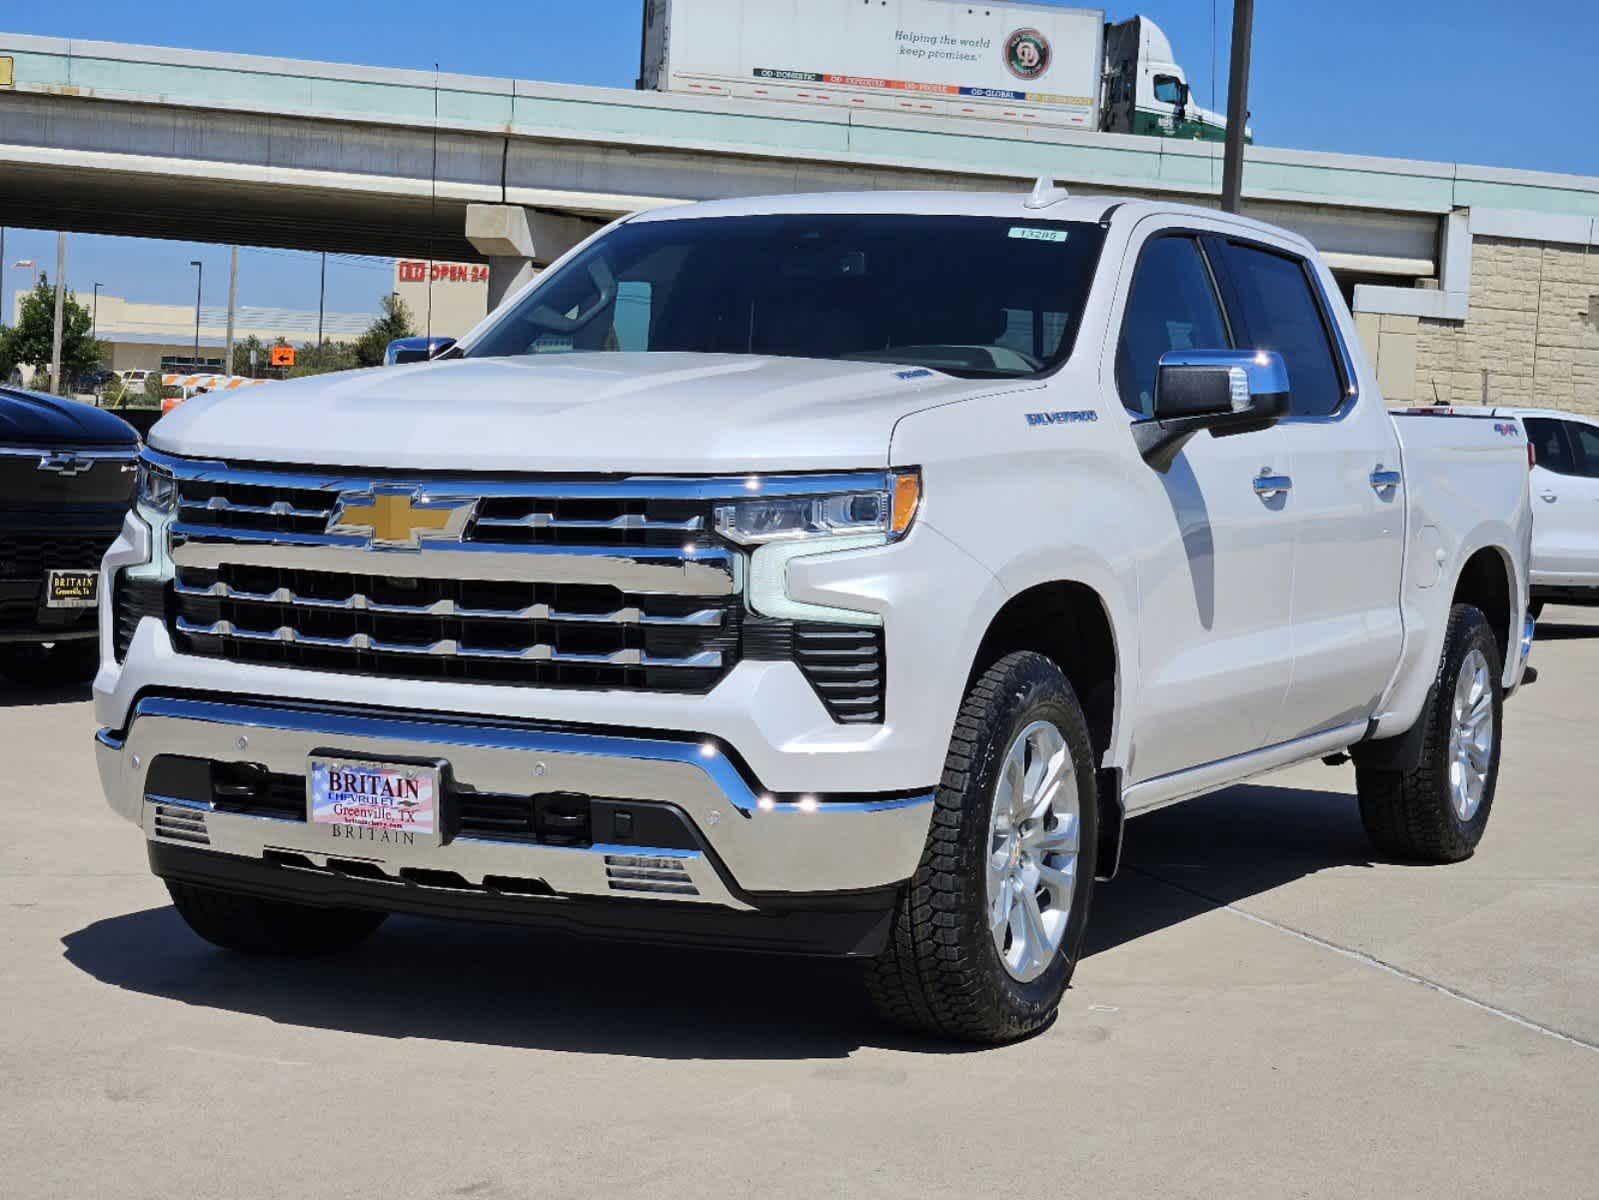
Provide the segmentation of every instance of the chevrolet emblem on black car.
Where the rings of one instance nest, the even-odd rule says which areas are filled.
[[[66,478],[71,478],[89,471],[94,467],[96,460],[70,453],[53,453],[41,457],[36,465],[37,470],[56,474]]]

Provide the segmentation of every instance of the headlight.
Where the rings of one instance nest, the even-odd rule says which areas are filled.
[[[136,501],[155,512],[165,514],[175,510],[177,502],[177,490],[174,477],[168,470],[142,459],[138,466]]]
[[[906,534],[913,520],[920,500],[920,475],[915,470],[889,474],[886,487],[821,496],[752,497],[716,507],[715,514],[716,531],[728,540],[744,545],[835,537],[856,537],[877,534],[892,542]]]

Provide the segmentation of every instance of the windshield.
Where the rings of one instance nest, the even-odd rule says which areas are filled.
[[[578,352],[697,352],[884,362],[924,367],[960,376],[1027,376],[1046,370],[1069,356],[1104,234],[1096,223],[949,216],[811,214],[641,221],[621,225],[552,273],[463,352],[467,358]]]

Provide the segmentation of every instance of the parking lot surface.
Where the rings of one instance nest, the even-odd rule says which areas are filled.
[[[1350,767],[1305,766],[1133,821],[1122,876],[1097,892],[1088,952],[1054,1027],[1027,1043],[986,1051],[915,1042],[874,1024],[847,965],[586,943],[510,929],[395,919],[355,954],[318,962],[253,962],[212,949],[187,933],[146,868],[139,834],[105,809],[94,773],[88,694],[0,691],[0,741],[11,781],[1,853],[0,1193],[18,1196],[398,1197],[1163,1195],[1593,1196],[1599,1158],[1599,815],[1591,760],[1599,741],[1599,613],[1550,608],[1532,656],[1541,677],[1507,706],[1504,762],[1490,830],[1474,860],[1445,868],[1376,862],[1359,826]]]

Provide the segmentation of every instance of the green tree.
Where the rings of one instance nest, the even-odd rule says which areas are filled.
[[[270,355],[270,346],[253,334],[240,341],[235,341],[230,372],[235,375],[250,377],[263,371],[268,367]],[[251,354],[253,350],[256,359],[255,370],[251,369]]]
[[[23,300],[17,325],[0,331],[0,377],[8,376],[13,367],[23,364],[47,371],[51,364],[54,327],[54,291],[43,274]],[[92,320],[90,312],[79,303],[73,293],[68,292],[63,299],[62,378],[69,380],[96,367],[105,355],[105,346],[91,336]],[[52,380],[56,391],[62,391],[62,380]]]
[[[352,369],[359,365],[354,343],[329,341],[319,347],[313,343],[307,343],[297,348],[295,365],[288,371],[287,378],[296,378]]]
[[[415,336],[414,318],[405,302],[397,294],[389,293],[381,298],[381,312],[353,345],[359,367],[381,366],[388,343],[397,338]]]

